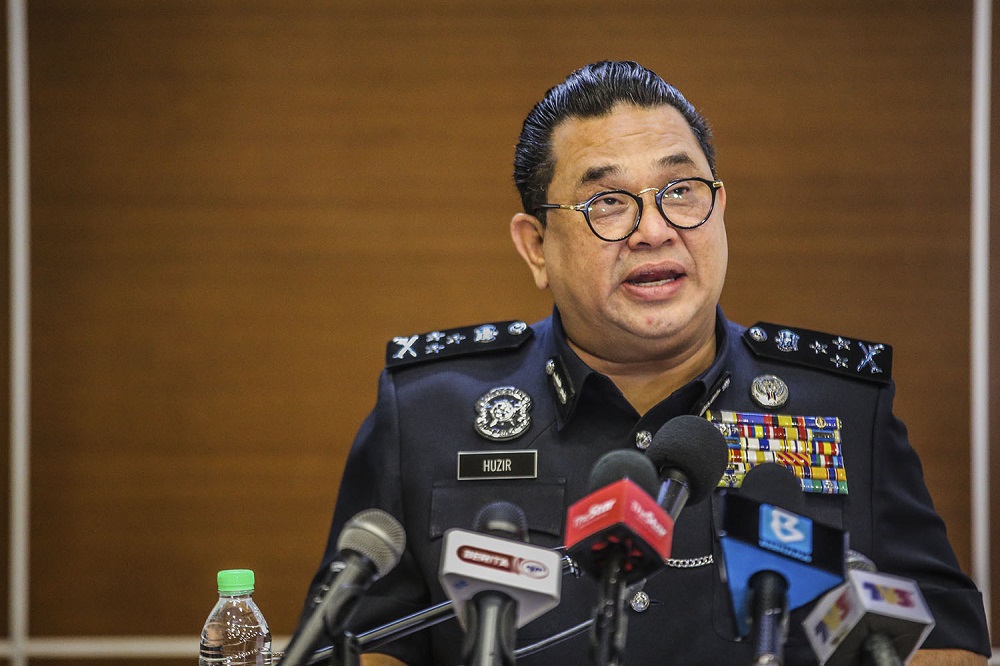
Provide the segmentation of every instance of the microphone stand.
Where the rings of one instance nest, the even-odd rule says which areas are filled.
[[[360,666],[360,651],[358,650],[356,637],[351,632],[345,632],[336,640],[334,645],[321,651],[317,651],[308,663],[313,664],[321,664],[325,666]],[[318,655],[323,652],[322,658]]]
[[[518,648],[515,652],[515,656],[519,659],[536,653],[544,650],[552,646],[589,631],[594,624],[595,620],[593,614],[592,617],[572,627],[542,639],[534,643]],[[627,599],[636,591],[641,590],[645,582],[645,579],[624,590]]]
[[[355,666],[357,662],[357,655],[366,650],[370,651],[414,633],[456,617],[452,600],[447,600],[402,618],[361,633],[356,636],[347,634],[341,645],[324,647],[316,651],[308,662],[309,666],[329,665],[340,666]],[[562,559],[562,575],[570,574],[579,579],[583,574],[576,562],[565,554]],[[573,629],[558,640],[564,640],[583,631],[593,623],[591,619],[585,623]],[[546,645],[555,644],[550,639],[543,641]],[[537,646],[529,646],[521,650],[534,648]]]
[[[597,666],[619,666],[623,665],[626,630],[626,616],[623,611],[626,587],[623,576],[623,554],[618,546],[617,552],[606,561],[603,572],[600,602],[595,612],[591,638],[591,653],[593,663]]]
[[[467,633],[463,647],[464,663],[470,666],[515,666],[515,650],[517,602],[509,596],[501,592],[486,589],[473,597],[473,604],[466,606],[467,625],[470,629]]]
[[[891,639],[884,634],[876,632],[869,635],[863,645],[863,654],[867,656],[865,663],[869,663],[875,666],[902,666],[903,663]]]
[[[308,664],[312,666],[331,664],[335,666],[356,666],[359,653],[366,649],[372,650],[414,633],[450,619],[454,616],[453,603],[449,600],[414,613],[392,622],[357,635],[346,634],[339,645],[325,647],[316,651]]]
[[[328,665],[337,666],[357,666],[356,658],[362,647],[372,649],[389,643],[397,639],[453,618],[452,602],[448,600],[391,623],[363,633],[355,637],[351,635],[346,648],[325,647],[318,650],[309,662],[310,666]],[[517,659],[531,655],[586,632],[594,625],[593,617],[572,627],[534,643],[517,649],[515,655]],[[337,662],[336,651],[352,657],[344,659],[342,663]]]
[[[787,593],[787,581],[779,574],[769,571],[759,571],[750,578],[752,613],[752,625],[754,653],[753,666],[781,666],[784,662],[784,649],[788,628]]]
[[[515,650],[515,657],[519,659],[536,653],[588,631],[594,625],[594,619],[590,618],[570,628],[534,643]]]
[[[452,618],[454,614],[453,602],[448,600],[414,613],[382,626],[358,634],[356,641],[359,650],[371,650],[382,646],[416,632],[430,627]]]

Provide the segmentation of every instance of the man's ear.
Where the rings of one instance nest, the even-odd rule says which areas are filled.
[[[513,216],[510,226],[511,236],[518,252],[531,269],[537,288],[543,290],[547,288],[548,284],[543,247],[545,228],[540,219],[525,213],[518,213]]]

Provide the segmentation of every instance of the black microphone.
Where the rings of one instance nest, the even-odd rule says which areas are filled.
[[[463,648],[464,662],[470,666],[512,666],[515,662],[516,622],[517,602],[506,592],[499,590],[483,590],[472,597],[472,603],[466,605],[465,613],[466,627],[466,639]],[[473,531],[522,542],[528,542],[527,519],[520,507],[508,502],[495,502],[481,508],[473,522]]]
[[[480,508],[473,521],[473,531],[524,543],[530,543],[527,518],[523,510],[515,504],[505,501],[495,501]]]
[[[788,607],[787,600],[788,582],[782,574],[772,570],[761,570],[752,574],[749,580],[749,629],[753,634],[754,664],[781,664],[788,630]],[[791,471],[776,463],[767,463],[752,467],[741,484],[743,496],[764,503],[769,497],[774,505],[801,515],[805,513],[805,503],[800,483]]]
[[[527,518],[521,508],[509,502],[499,501],[482,507],[474,519],[473,531],[450,529],[444,535],[439,575],[442,588],[455,605],[455,612],[464,630],[463,663],[469,666],[513,666],[515,658],[516,629],[558,605],[561,586],[561,556],[553,550],[527,544]]]
[[[805,503],[801,484],[791,471],[775,463],[763,463],[752,468],[745,477],[739,493],[725,492],[720,536],[724,565],[721,571],[729,589],[739,635],[745,637],[753,633],[754,664],[782,664],[788,621],[788,611],[802,606],[842,582],[846,539],[843,532],[805,517]]]
[[[717,486],[726,469],[728,461],[728,448],[724,435],[715,425],[703,418],[691,414],[672,418],[657,431],[646,454],[653,463],[661,481],[657,502],[675,521],[685,505],[698,503],[710,495]]]
[[[871,559],[857,551],[849,550],[846,555],[847,577],[846,583],[824,596],[803,622],[803,627],[820,664],[832,666],[853,666],[864,663],[880,666],[897,666],[909,660],[927,637],[935,623],[917,584],[913,580],[879,573]]]
[[[292,637],[281,661],[282,666],[300,666],[308,662],[325,631],[336,640],[344,633],[346,624],[360,599],[372,583],[397,565],[405,548],[405,532],[399,522],[386,512],[378,509],[368,509],[358,513],[346,523],[338,538],[336,557],[328,567],[328,577],[311,600],[312,612]]]

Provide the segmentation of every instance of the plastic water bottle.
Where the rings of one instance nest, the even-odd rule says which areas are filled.
[[[254,571],[247,569],[220,570],[217,577],[219,596],[218,601],[208,617],[201,634],[199,661],[199,666],[265,666],[271,663],[271,634],[265,619],[252,597],[255,582]]]

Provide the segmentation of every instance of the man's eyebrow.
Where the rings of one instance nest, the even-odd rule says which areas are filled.
[[[659,165],[664,167],[679,166],[696,166],[694,159],[686,153],[679,153],[659,158],[658,163]]]
[[[614,165],[601,165],[588,168],[581,177],[579,181],[579,185],[585,185],[603,180],[605,177],[618,175],[622,173],[621,167]],[[660,158],[657,162],[658,166],[663,167],[674,167],[678,166],[691,167],[697,166],[695,160],[687,153],[677,153]]]
[[[607,176],[621,173],[620,167],[613,165],[592,166],[584,172],[579,181],[579,185],[585,185],[603,180]]]

